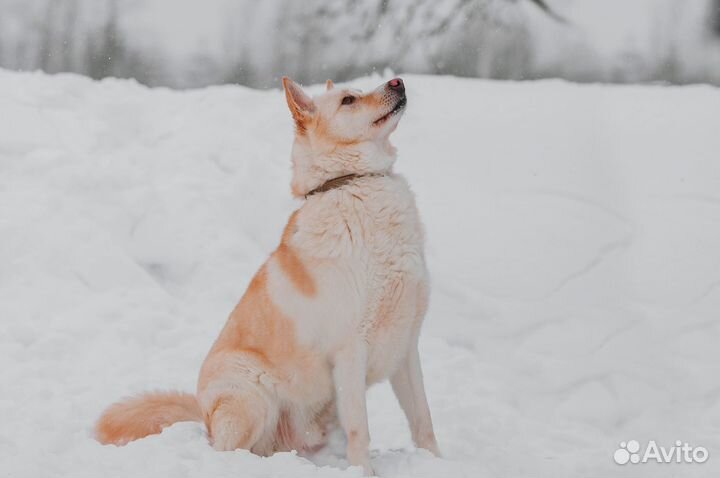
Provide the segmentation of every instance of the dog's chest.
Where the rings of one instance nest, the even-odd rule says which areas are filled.
[[[322,343],[340,343],[351,333],[363,334],[369,345],[368,368],[368,382],[374,382],[383,379],[395,368],[420,325],[428,291],[423,249],[423,232],[413,196],[403,178],[393,177],[372,180],[336,194],[329,194],[311,207],[312,220],[303,220],[300,226],[301,242],[310,249],[313,257],[322,258],[325,264],[322,282],[327,293],[318,298],[342,305],[343,317],[334,317],[320,333],[327,335]]]
[[[406,272],[413,273],[420,269],[424,270],[423,245],[423,232],[413,195],[404,179],[398,175],[378,178],[364,178],[340,191],[332,191],[303,207],[295,242],[312,257],[334,259],[352,268],[352,272],[367,281],[383,280],[385,274],[393,272]]]
[[[372,383],[385,379],[397,368],[422,321],[428,289],[424,259],[422,230],[413,198],[409,190],[401,191],[394,197],[389,198],[375,210],[370,225],[364,226],[368,249],[367,254],[369,266],[367,270],[367,297],[360,329],[365,335],[368,345],[368,359],[367,382]]]

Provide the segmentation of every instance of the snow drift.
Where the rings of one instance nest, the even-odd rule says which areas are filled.
[[[397,166],[414,187],[427,230],[429,264],[434,290],[421,346],[427,389],[444,460],[414,449],[401,412],[388,386],[377,386],[368,393],[373,467],[383,476],[440,477],[711,476],[720,467],[720,320],[720,135],[716,134],[720,92],[710,87],[636,87],[580,86],[554,81],[516,84],[440,77],[406,76],[410,107],[393,139],[401,154]],[[291,123],[280,90],[262,92],[228,86],[182,92],[147,88],[129,81],[0,72],[0,397],[0,467],[4,476],[140,477],[173,476],[359,476],[343,459],[342,436],[314,457],[279,454],[265,460],[245,452],[216,453],[208,446],[202,424],[182,423],[122,448],[100,446],[90,434],[100,410],[119,397],[150,389],[193,390],[201,361],[254,271],[276,245],[287,216],[298,204],[288,194]],[[706,464],[615,464],[611,458],[620,441],[633,439],[670,446],[678,439],[710,450]],[[365,78],[352,83],[367,90],[381,78]]]

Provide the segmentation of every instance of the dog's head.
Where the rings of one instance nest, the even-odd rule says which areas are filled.
[[[358,174],[387,171],[395,160],[395,152],[389,141],[390,134],[395,130],[407,103],[404,84],[400,78],[392,79],[367,94],[355,89],[335,88],[332,82],[328,80],[326,92],[311,99],[294,81],[286,77],[283,81],[287,102],[296,127],[296,135],[293,150],[294,175],[293,180],[293,192],[297,195],[302,195],[326,181],[340,175],[353,173]]]

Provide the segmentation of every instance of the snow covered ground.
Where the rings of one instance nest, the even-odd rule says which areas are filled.
[[[414,449],[401,412],[387,384],[374,387],[368,394],[374,468],[383,477],[708,477],[720,471],[720,90],[702,86],[684,88],[580,86],[560,82],[514,83],[406,76],[410,106],[394,138],[401,154],[397,167],[414,185],[428,234],[428,257],[434,288],[421,348],[429,398],[444,460]],[[122,396],[149,389],[193,390],[200,363],[254,271],[276,245],[287,216],[298,205],[288,193],[291,125],[282,94],[228,86],[181,92],[146,88],[128,81],[93,82],[80,76],[0,73],[0,477],[358,477],[360,469],[346,467],[340,435],[320,454],[306,458],[286,453],[263,459],[245,452],[216,453],[208,445],[201,424],[183,423],[122,448],[100,445],[90,436],[94,421],[105,406]],[[611,457],[620,442],[632,439],[671,447],[677,439],[709,450],[706,464],[616,464]],[[361,89],[377,85],[379,77],[356,80]]]

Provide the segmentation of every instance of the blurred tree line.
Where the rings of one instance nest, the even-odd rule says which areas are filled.
[[[144,84],[186,87],[232,82],[255,87],[277,86],[278,78],[286,73],[307,84],[333,78],[340,81],[391,67],[394,71],[504,79],[565,78],[580,81],[665,81],[674,83],[705,82],[720,84],[720,0],[656,0],[655,5],[668,11],[654,22],[650,50],[629,50],[609,59],[599,54],[577,25],[563,19],[562,9],[573,3],[567,0],[203,0],[0,0],[0,67],[22,70],[40,69],[49,72],[74,72],[97,78],[110,76],[134,78]]]

